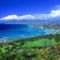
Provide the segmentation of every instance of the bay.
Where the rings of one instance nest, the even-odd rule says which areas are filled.
[[[6,39],[11,38],[16,38],[14,39],[18,38],[16,39],[20,38],[19,39],[32,37],[35,36],[43,35],[50,34],[54,32],[55,31],[51,29],[47,29],[35,28],[29,27],[29,25],[25,24],[0,24],[0,39],[2,39],[6,38],[4,39],[8,38]]]

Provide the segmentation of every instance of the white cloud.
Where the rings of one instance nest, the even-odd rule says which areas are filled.
[[[20,16],[14,15],[9,15],[2,18],[0,18],[0,20],[13,20],[11,19],[21,20],[28,19],[26,20],[31,19],[31,20],[40,19],[44,19],[44,20],[52,18],[60,17],[60,9],[56,9],[58,10],[51,10],[50,13],[46,14],[40,14],[30,15],[32,14]]]
[[[14,19],[18,20],[29,19],[34,19],[34,16],[30,15],[25,15],[21,16],[13,15],[9,15],[0,19],[5,20],[10,20]]]
[[[36,18],[32,15],[25,15],[21,16],[18,16],[18,19],[22,20],[23,19],[32,19]]]
[[[50,14],[51,17],[60,17],[60,10],[52,10]]]
[[[18,19],[18,16],[14,15],[9,15],[0,19],[5,20],[9,20],[14,19]]]

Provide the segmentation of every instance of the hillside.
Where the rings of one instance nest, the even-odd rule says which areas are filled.
[[[6,59],[11,60],[60,60],[60,34],[55,34],[57,35],[53,35],[41,36],[27,39],[17,40],[11,42],[5,43],[7,44],[3,43],[5,44],[0,44],[0,60],[8,60]],[[53,53],[53,54],[52,55],[52,53]],[[3,59],[3,57],[4,57],[4,58]]]

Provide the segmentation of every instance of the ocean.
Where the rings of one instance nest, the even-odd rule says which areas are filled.
[[[0,24],[0,39],[4,39],[13,38],[15,39],[19,38],[19,39],[32,37],[35,36],[43,35],[52,33],[53,32],[55,31],[53,30],[45,29],[37,28],[29,27],[29,25],[25,24]]]

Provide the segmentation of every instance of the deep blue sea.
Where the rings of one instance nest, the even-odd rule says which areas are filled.
[[[49,34],[53,32],[53,30],[46,29],[36,28],[29,27],[27,24],[0,24],[0,39],[5,38],[21,38],[19,39],[23,38],[27,38],[35,36],[42,35]]]

